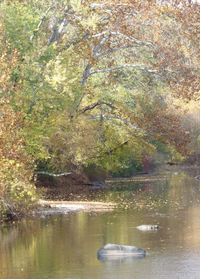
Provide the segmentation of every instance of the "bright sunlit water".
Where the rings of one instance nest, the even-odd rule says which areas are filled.
[[[155,279],[159,278],[190,279],[200,278],[200,182],[184,173],[180,172],[167,176],[162,176],[157,180],[153,179],[131,183],[124,181],[115,181],[117,188],[114,192],[108,191],[100,194],[99,198],[106,200],[114,200],[120,202],[120,208],[113,212],[91,213],[71,213],[67,215],[50,216],[31,220],[26,220],[13,224],[2,226],[0,233],[0,279],[7,279],[127,279]],[[97,250],[106,243],[115,243],[133,245],[143,248],[149,253],[144,259],[119,259],[102,262],[97,259],[96,254]],[[160,230],[156,232],[140,232],[135,227],[142,224],[160,224]]]

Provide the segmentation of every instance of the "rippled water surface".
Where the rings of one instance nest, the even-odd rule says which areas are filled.
[[[0,229],[0,279],[7,279],[121,279],[141,279],[174,278],[187,279],[200,278],[200,182],[180,171],[166,176],[155,177],[135,182],[125,181],[115,181],[112,185],[118,186],[113,192],[107,190],[98,197],[105,200],[114,200],[120,202],[120,208],[113,212],[93,213],[72,213],[64,216],[60,215],[30,220],[26,220],[10,225],[6,225]],[[144,248],[149,254],[143,259],[118,259],[102,262],[97,259],[96,254],[97,250],[106,243],[115,243],[133,245]],[[155,232],[140,232],[135,227],[142,224],[160,224],[160,230]]]

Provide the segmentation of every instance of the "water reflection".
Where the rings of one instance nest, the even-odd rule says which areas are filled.
[[[200,208],[199,204],[200,198],[200,183],[184,173],[171,175],[166,179],[133,183],[119,183],[117,190],[111,192],[101,193],[101,199],[108,200],[116,200],[120,202],[122,207],[128,208],[113,212],[95,213],[79,213],[34,220],[25,221],[3,227],[0,231],[0,269],[1,279],[41,279],[45,278],[52,279],[82,279],[147,278],[200,278],[199,264],[200,258],[200,220],[199,216]],[[148,251],[148,255],[143,259],[120,259],[102,262],[97,259],[96,253],[98,249],[107,243],[117,243],[138,246]],[[152,232],[140,232],[135,227],[142,224],[160,224],[160,230]]]

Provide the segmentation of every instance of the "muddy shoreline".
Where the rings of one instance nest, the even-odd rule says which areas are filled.
[[[58,214],[66,214],[72,212],[81,212],[79,211],[86,212],[98,212],[111,211],[115,209],[117,205],[116,203],[95,202],[89,201],[64,201],[44,200],[40,200],[38,204],[40,206],[39,207],[38,211],[45,215]]]

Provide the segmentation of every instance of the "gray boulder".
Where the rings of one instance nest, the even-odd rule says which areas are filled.
[[[106,245],[98,250],[97,255],[98,259],[103,260],[116,258],[133,257],[141,258],[145,257],[146,253],[146,251],[140,248],[133,246],[124,245],[112,244],[106,244]]]

